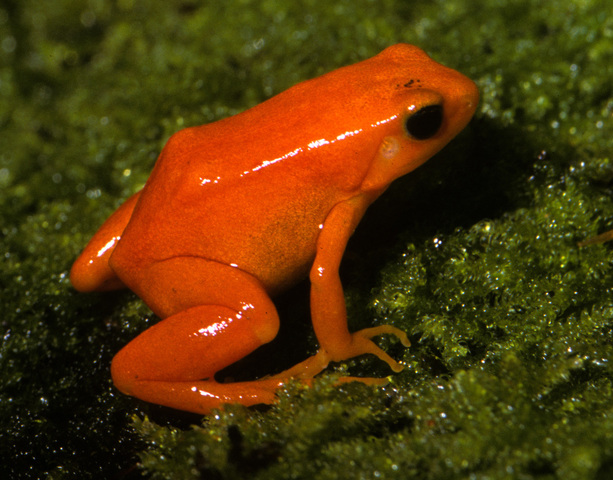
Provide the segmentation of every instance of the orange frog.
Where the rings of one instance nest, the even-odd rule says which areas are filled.
[[[163,320],[137,336],[115,356],[110,370],[118,390],[149,402],[203,414],[225,403],[257,404],[274,402],[276,390],[291,377],[310,379],[330,363],[365,354],[375,354],[397,372],[403,368],[370,339],[381,334],[394,334],[406,347],[410,344],[404,331],[385,325],[352,333],[348,330],[345,304],[338,269],[347,242],[368,206],[396,179],[423,164],[468,124],[478,104],[478,89],[470,79],[431,60],[420,48],[400,43],[367,60],[302,83],[238,115],[206,125],[184,129],[170,137],[143,189],[131,197],[104,223],[72,267],[70,279],[76,289],[83,292],[130,288]],[[293,284],[310,274],[312,324],[320,346],[316,354],[283,373],[249,382],[217,383],[214,374],[276,337],[280,322],[271,297]]]

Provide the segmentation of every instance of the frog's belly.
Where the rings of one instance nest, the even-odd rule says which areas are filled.
[[[188,206],[172,215],[161,211],[157,216],[150,212],[142,212],[130,221],[111,258],[110,265],[122,281],[134,290],[132,283],[145,284],[148,267],[152,265],[172,258],[183,257],[197,257],[241,269],[257,278],[270,294],[275,294],[294,284],[306,275],[314,259],[320,227],[327,213],[318,209],[307,213],[297,209],[287,208],[282,213],[262,210],[259,215],[253,215],[253,210],[246,212],[223,208],[216,212],[212,208],[199,212],[193,207]],[[166,222],[160,222],[158,218],[168,218]]]

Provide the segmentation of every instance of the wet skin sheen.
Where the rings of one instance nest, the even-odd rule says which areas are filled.
[[[118,390],[146,401],[203,414],[224,403],[273,403],[277,388],[290,377],[310,379],[333,361],[340,361],[367,353],[376,355],[397,372],[403,368],[370,340],[379,334],[393,334],[408,346],[407,334],[392,326],[380,326],[350,333],[347,326],[346,310],[338,269],[347,242],[368,206],[397,178],[417,168],[449,142],[470,121],[479,100],[475,83],[462,75],[435,62],[417,47],[400,43],[367,60],[302,83],[238,115],[209,124],[179,131],[167,142],[144,188],[126,201],[101,227],[72,267],[71,280],[76,289],[84,292],[130,288],[163,320],[137,336],[114,357],[111,370]],[[320,346],[318,353],[285,372],[261,380],[235,383],[217,383],[213,375],[276,337],[280,321],[270,297],[310,275],[312,324]]]

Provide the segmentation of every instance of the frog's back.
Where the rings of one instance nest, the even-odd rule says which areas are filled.
[[[295,158],[292,166],[274,160],[288,153],[265,145],[263,152],[248,139],[240,136],[221,138],[218,133],[226,128],[234,130],[236,121],[234,117],[218,123],[181,131],[170,140],[162,153],[112,257],[112,267],[122,278],[122,271],[133,272],[165,259],[181,256],[199,257],[226,264],[236,265],[260,279],[271,290],[275,290],[280,279],[297,279],[304,274],[313,257],[319,224],[323,222],[329,210],[339,199],[334,190],[317,183],[314,171],[299,166],[314,159]]]

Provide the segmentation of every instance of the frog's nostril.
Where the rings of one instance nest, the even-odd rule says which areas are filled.
[[[475,108],[478,103],[478,97],[476,97],[471,95],[467,95],[464,97],[464,101],[468,108]]]

